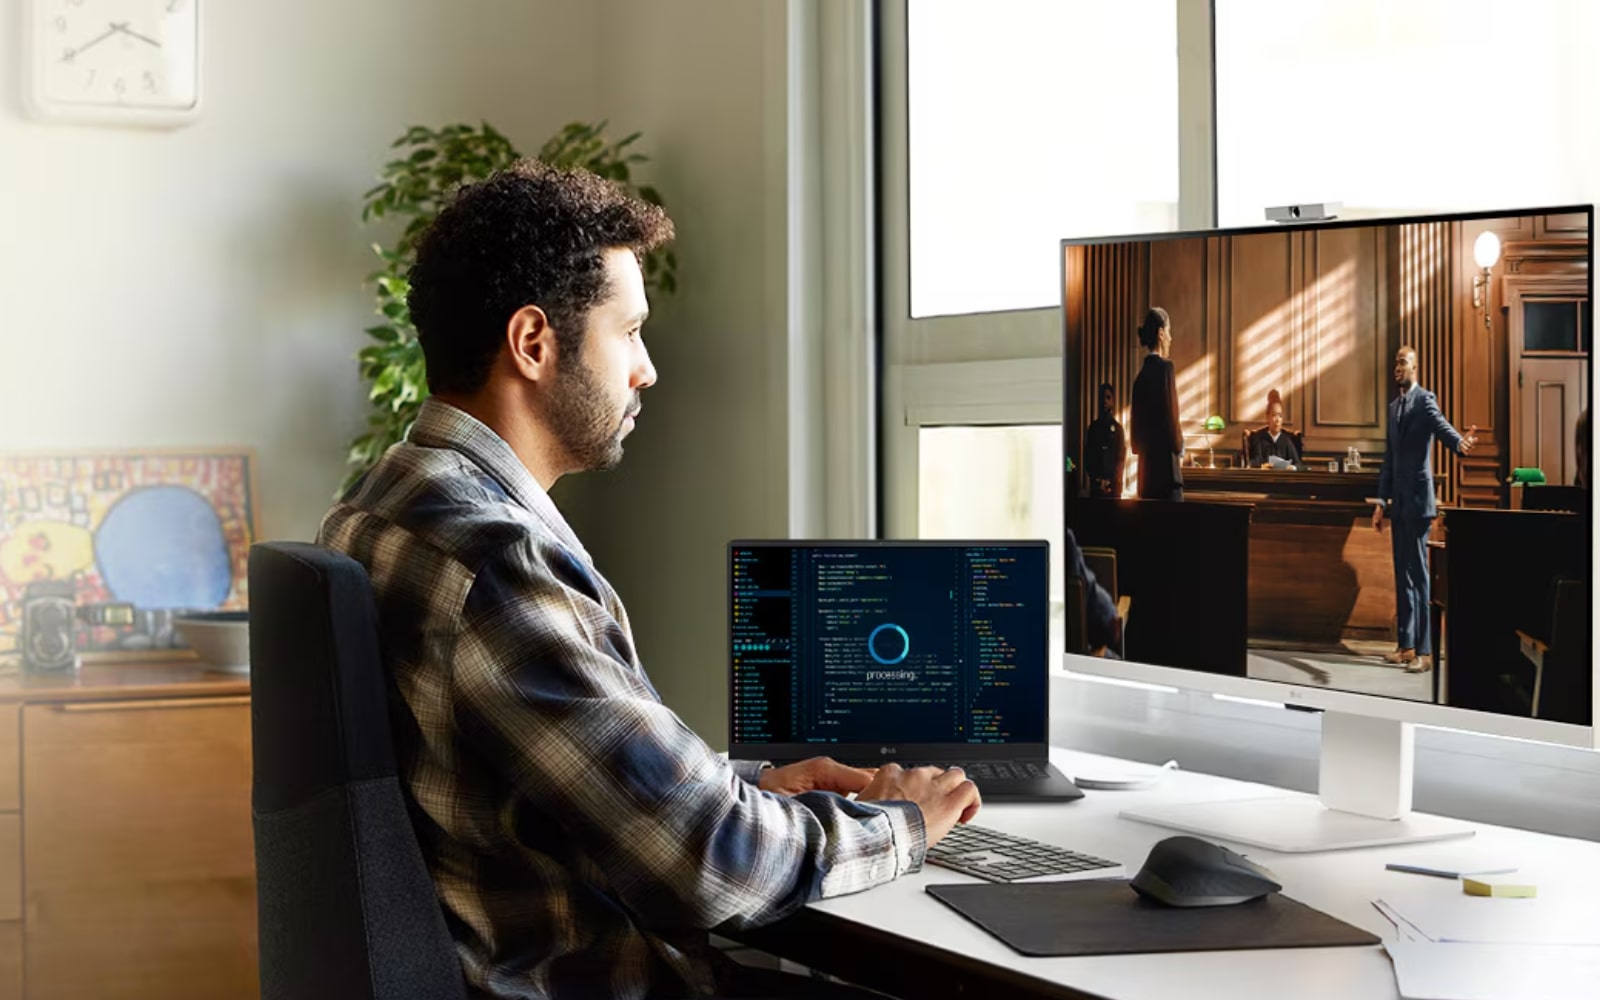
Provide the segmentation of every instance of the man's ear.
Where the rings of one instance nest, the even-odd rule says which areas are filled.
[[[555,331],[544,311],[536,305],[524,305],[511,316],[506,326],[506,342],[511,363],[522,377],[533,382],[554,379],[557,363],[557,344]]]

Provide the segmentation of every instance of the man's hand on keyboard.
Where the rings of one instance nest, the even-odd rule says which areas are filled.
[[[911,801],[922,810],[928,847],[933,847],[958,823],[967,823],[978,813],[981,803],[978,789],[961,768],[920,767],[907,770],[892,762],[881,766],[869,785],[857,795],[857,801],[888,800]]]
[[[834,792],[845,795],[861,792],[868,787],[875,774],[873,769],[854,768],[827,757],[816,757],[790,765],[764,770],[759,776],[759,786],[762,790],[789,796],[811,791]]]

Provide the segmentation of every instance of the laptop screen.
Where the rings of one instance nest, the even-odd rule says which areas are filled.
[[[1043,743],[1047,737],[1048,549],[1047,542],[780,542],[735,542],[730,546],[731,744],[739,746],[846,744],[982,744]]]

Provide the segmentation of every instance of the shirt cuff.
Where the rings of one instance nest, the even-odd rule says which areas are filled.
[[[729,763],[740,778],[753,785],[758,785],[761,771],[773,766],[769,761],[745,760],[730,760]]]
[[[922,868],[927,845],[925,823],[921,809],[915,803],[903,801],[877,801],[870,804],[880,807],[890,821],[896,864],[896,877],[918,871]]]

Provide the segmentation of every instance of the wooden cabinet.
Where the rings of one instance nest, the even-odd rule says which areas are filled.
[[[42,687],[22,695],[22,704],[0,701],[0,763],[19,762],[17,811],[0,813],[0,1000],[185,1000],[258,996],[255,887],[251,825],[249,702],[239,679],[167,688],[112,687],[97,691],[80,680],[56,701]]]
[[[19,922],[2,922],[0,926],[0,998],[19,998],[24,996],[23,961],[23,925]]]
[[[10,704],[0,702],[0,812],[17,811],[20,807],[20,706],[14,703]]]

